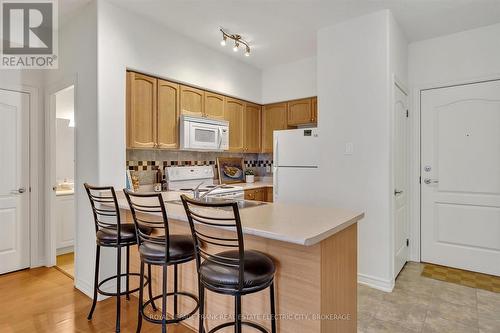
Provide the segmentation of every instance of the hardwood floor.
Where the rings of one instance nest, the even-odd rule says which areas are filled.
[[[73,252],[65,254],[56,256],[56,264],[55,268],[72,278],[74,277],[74,254]]]
[[[35,332],[39,333],[46,332],[55,333],[78,332],[114,332],[115,316],[115,299],[108,299],[98,303],[91,322],[86,319],[91,303],[90,298],[74,288],[72,279],[54,268],[39,268],[0,275],[0,333]],[[135,332],[137,319],[137,299],[133,296],[129,302],[122,297],[122,317],[121,332]],[[168,329],[169,333],[193,333],[193,331],[181,325],[170,325]],[[161,327],[143,321],[142,332],[161,332]]]

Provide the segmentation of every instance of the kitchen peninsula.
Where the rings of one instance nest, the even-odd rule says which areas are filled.
[[[240,210],[246,249],[252,249],[264,252],[271,256],[277,265],[276,284],[276,303],[278,316],[278,332],[304,332],[341,333],[356,332],[357,322],[357,223],[365,215],[334,208],[303,205],[265,203]],[[171,234],[190,234],[189,227],[184,209],[177,201],[181,193],[171,191],[162,193],[166,205]],[[243,297],[243,314],[253,321],[259,322],[268,327],[269,300],[266,291]],[[208,292],[206,300],[207,304],[207,314],[206,327],[209,329],[224,321],[219,315],[233,313],[233,298]],[[195,261],[179,266],[179,289],[197,294],[197,281]],[[119,193],[119,205],[128,222],[133,222],[125,197]],[[161,293],[159,285],[161,270],[153,267],[153,289],[155,294]],[[135,248],[131,252],[131,266],[133,271],[138,271],[139,255]],[[190,309],[193,304],[188,300],[179,303],[181,312]],[[197,327],[197,320],[196,316],[183,322],[193,328]],[[169,270],[169,290],[173,288],[171,275],[173,270]],[[173,310],[173,304],[169,303],[167,309]]]

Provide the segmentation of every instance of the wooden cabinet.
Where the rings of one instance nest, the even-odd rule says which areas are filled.
[[[271,104],[263,106],[195,88],[133,72],[127,72],[127,148],[145,148],[178,149],[179,145],[179,118],[180,114],[217,119],[226,119],[229,123],[229,152],[258,153],[273,153],[273,132],[298,126],[317,123],[317,98],[315,97]]]
[[[246,189],[244,192],[244,196],[245,200],[252,200],[266,202],[273,202],[273,188],[268,186],[266,187],[250,189]]]
[[[180,106],[181,113],[186,115],[202,117],[205,111],[205,91],[195,88],[187,86],[181,85],[180,88]]]
[[[244,152],[251,153],[259,153],[261,150],[261,106],[256,104],[246,103],[244,118]]]
[[[205,105],[204,112],[203,116],[210,118],[217,119],[224,119],[225,96],[209,92],[205,92]]]
[[[313,97],[312,100],[312,121],[313,123],[317,123],[318,119],[317,104],[317,97]]]
[[[180,92],[180,88],[178,84],[173,83],[163,80],[158,80],[157,97],[158,95],[157,104],[157,148],[170,149],[178,148],[179,140],[179,112]]]
[[[287,116],[288,124],[292,126],[313,123],[314,121],[313,115],[312,100],[311,98],[302,99],[288,102],[288,112]]]
[[[273,192],[273,187],[267,187],[266,190],[266,200],[267,202],[271,202],[275,201],[272,199],[274,199]]]
[[[225,103],[224,111],[225,117],[224,117],[229,123],[229,151],[236,152],[244,152],[244,118],[245,102],[235,99],[227,97]]]
[[[157,79],[133,72],[127,72],[127,146],[130,148],[152,148],[156,147],[157,131]]]
[[[276,130],[282,130],[288,128],[287,123],[287,103],[280,103],[265,105],[262,112],[262,153],[271,153],[273,150],[273,132]]]

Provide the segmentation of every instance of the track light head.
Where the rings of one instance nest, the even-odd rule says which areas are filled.
[[[239,50],[240,44],[242,44],[245,48],[245,53],[244,51],[245,56],[250,56],[250,47],[246,41],[242,39],[242,37],[238,34],[229,34],[226,32],[221,28],[220,27],[220,31],[222,34],[222,39],[220,42],[221,46],[226,46],[227,44],[227,39],[234,41],[233,52],[238,52]]]

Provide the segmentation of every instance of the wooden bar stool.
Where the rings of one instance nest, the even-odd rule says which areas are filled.
[[[166,208],[161,193],[147,194],[139,194],[124,189],[125,195],[129,204],[138,235],[138,246],[141,262],[141,277],[144,273],[144,264],[162,266],[162,294],[152,297],[143,304],[143,288],[140,286],[137,333],[141,331],[143,318],[150,322],[162,325],[162,332],[166,333],[166,324],[178,323],[192,316],[198,310],[199,304],[198,297],[190,293],[178,290],[178,265],[189,262],[195,259],[194,241],[191,235],[174,235],[170,233]],[[161,320],[149,317],[144,311],[150,303],[159,298],[162,298],[162,315]],[[178,301],[181,296],[191,299],[195,304],[194,309],[188,313],[182,315],[178,313]],[[174,266],[174,292],[167,292],[167,266]],[[167,319],[167,297],[173,297],[174,306],[172,319]],[[153,233],[146,233],[142,232],[145,228],[152,229]]]
[[[240,333],[243,325],[254,328],[261,332],[267,333],[267,329],[258,324],[242,320],[241,297],[247,294],[251,294],[270,287],[271,329],[272,333],[276,333],[276,320],[274,286],[275,264],[266,254],[256,251],[244,249],[244,242],[238,206],[237,202],[207,203],[197,200],[193,200],[182,194],[181,198],[187,215],[194,240],[199,283],[200,314],[199,325],[199,332],[204,333],[204,308],[205,288],[216,293],[235,296],[235,321],[223,323],[211,329],[208,333],[214,333],[226,327],[234,326],[235,332]],[[235,232],[235,236],[225,237],[221,235],[220,228],[226,231],[231,230]],[[219,253],[221,248],[230,249]]]
[[[129,300],[130,294],[139,290],[139,287],[132,290],[129,287],[129,277],[132,276],[140,277],[140,287],[148,285],[150,298],[152,297],[152,293],[150,280],[152,267],[148,266],[148,276],[144,276],[137,273],[130,273],[129,268],[130,250],[130,246],[137,244],[137,239],[134,224],[121,222],[118,204],[114,188],[110,186],[102,187],[92,186],[86,183],[84,185],[90,201],[94,217],[96,236],[96,247],[95,268],[94,289],[93,302],[89,313],[87,319],[91,320],[96,306],[98,293],[102,295],[116,297],[116,332],[120,332],[120,302],[121,296],[126,295],[126,299]],[[99,273],[100,251],[101,247],[109,247],[117,249],[117,274],[107,278],[99,282]],[[116,292],[108,292],[101,289],[102,285],[112,280],[116,280]],[[126,273],[121,273],[121,251],[124,246],[126,249]],[[125,291],[122,291],[121,280],[123,276],[126,280],[126,286]],[[147,234],[152,232],[150,228],[145,228],[141,231]]]

